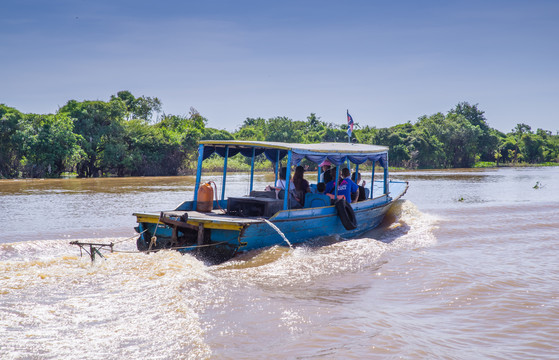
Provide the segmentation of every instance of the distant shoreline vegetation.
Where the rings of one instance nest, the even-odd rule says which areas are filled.
[[[115,176],[160,176],[187,175],[195,172],[199,139],[224,140],[249,140],[306,143],[347,141],[347,125],[324,122],[313,112],[303,121],[280,116],[272,118],[247,118],[234,133],[209,127],[208,121],[192,107],[188,115],[173,115],[162,113],[160,99],[143,96],[136,97],[128,91],[120,91],[108,101],[69,101],[54,114],[26,114],[0,103],[0,178],[57,178],[70,173],[80,177]],[[414,123],[409,122],[386,128],[355,125],[352,142],[389,146],[390,165],[400,169],[433,169],[505,166],[550,166],[559,164],[559,135],[543,129],[532,130],[528,124],[519,124],[507,134],[489,127],[483,112],[477,106],[462,101],[445,114],[441,112],[428,116],[422,116]],[[233,171],[246,171],[250,169],[250,160],[238,155],[229,159],[227,168]],[[223,160],[215,155],[204,163],[204,170],[222,171]],[[270,171],[273,166],[261,155],[256,160],[256,171]],[[308,163],[309,169],[316,169],[316,164]]]

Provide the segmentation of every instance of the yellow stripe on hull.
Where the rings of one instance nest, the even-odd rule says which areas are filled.
[[[226,222],[221,221],[217,222],[211,220],[191,219],[189,218],[187,222],[189,224],[197,226],[201,223],[204,223],[204,228],[209,229],[214,229],[229,230],[240,231],[244,226],[243,224]],[[146,214],[134,214],[137,218],[137,223],[151,223],[155,224],[159,223],[159,216],[155,214],[154,215]]]

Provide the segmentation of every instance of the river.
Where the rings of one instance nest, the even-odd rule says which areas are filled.
[[[134,211],[168,210],[193,196],[193,177],[35,180],[0,180],[0,359],[15,359],[401,359],[559,359],[559,167],[399,172],[391,174],[394,179],[410,181],[408,193],[392,208],[381,227],[360,238],[344,241],[334,236],[293,248],[278,247],[252,252],[218,265],[208,265],[190,256],[166,251],[148,255],[135,253]],[[93,262],[68,242],[81,239],[115,243],[117,251]],[[249,174],[235,174],[228,177],[228,195],[242,195],[247,191]],[[255,180],[257,190],[272,182],[271,178],[258,173]],[[220,183],[220,176],[204,177]]]

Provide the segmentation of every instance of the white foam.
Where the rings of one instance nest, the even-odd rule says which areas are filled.
[[[413,249],[433,245],[436,241],[432,233],[437,219],[420,212],[409,200],[396,203],[380,229],[357,239],[345,240],[336,236],[313,240],[306,245],[293,248],[274,247],[254,252],[217,266],[208,266],[191,256],[172,251],[160,251],[149,255],[138,253],[105,253],[106,259],[99,258],[92,264],[88,256],[79,257],[79,248],[69,245],[68,240],[34,241],[0,245],[0,289],[3,301],[0,307],[0,329],[12,329],[1,333],[3,340],[3,348],[15,358],[36,357],[46,354],[54,358],[75,358],[76,341],[88,344],[80,349],[80,357],[92,359],[114,357],[135,358],[150,354],[157,358],[176,358],[188,353],[195,358],[208,358],[213,353],[204,335],[215,326],[223,327],[213,318],[204,320],[203,313],[235,309],[236,300],[247,304],[267,289],[305,288],[307,283],[324,280],[381,266],[385,254],[403,249]],[[306,319],[292,309],[285,309],[281,324],[296,334]],[[135,239],[125,242],[126,238],[87,239],[91,242],[114,242],[134,250]]]
[[[409,201],[398,201],[392,208],[387,216],[387,222],[383,222],[380,228],[356,239],[344,240],[337,236],[319,239],[311,241],[310,245],[299,246],[292,250],[281,251],[279,247],[275,247],[254,253],[254,257],[249,256],[242,260],[237,259],[216,267],[221,276],[229,276],[234,279],[257,284],[272,284],[276,286],[283,286],[312,281],[318,278],[362,270],[371,267],[378,266],[379,259],[388,251],[396,251],[400,249],[414,249],[433,245],[437,242],[432,232],[436,227],[437,218],[421,213],[414,204]]]

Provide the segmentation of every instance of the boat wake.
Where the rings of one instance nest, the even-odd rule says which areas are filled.
[[[243,282],[250,281],[277,286],[290,285],[349,272],[356,272],[371,268],[379,267],[383,260],[384,255],[397,250],[414,249],[435,245],[436,241],[432,231],[436,228],[436,218],[420,212],[414,204],[406,200],[400,200],[393,205],[382,224],[376,229],[366,233],[358,238],[346,240],[336,235],[315,239],[292,249],[276,246],[263,250],[253,251],[233,259],[223,264],[215,266],[212,271],[223,273],[234,272],[233,278],[242,278]]]
[[[68,239],[0,244],[0,294],[3,300],[0,306],[0,329],[15,329],[9,334],[4,333],[3,348],[17,357],[32,357],[47,353],[56,358],[72,358],[76,338],[90,345],[81,354],[85,358],[105,358],[120,354],[129,357],[157,353],[163,358],[176,358],[185,353],[201,358],[211,356],[213,345],[207,337],[213,328],[220,329],[222,336],[239,331],[230,324],[243,323],[253,304],[268,304],[257,299],[305,297],[334,299],[348,273],[367,274],[381,267],[387,260],[390,253],[433,245],[435,241],[432,231],[436,225],[436,219],[422,213],[410,201],[399,201],[394,206],[379,229],[356,239],[345,240],[335,236],[316,239],[303,246],[270,248],[251,252],[219,265],[210,266],[191,256],[165,250],[150,254],[128,253],[104,253],[105,259],[98,258],[92,263],[87,255],[80,257],[78,248],[68,244]],[[300,313],[286,311],[281,319],[291,331],[297,331]],[[134,249],[135,243],[124,238],[93,239],[102,243],[118,242],[118,249]],[[220,325],[220,317],[203,315],[217,311],[224,308],[228,315]],[[331,290],[328,284],[341,278],[336,291]],[[165,336],[152,336],[161,333],[161,324],[165,324]],[[23,346],[18,339],[27,339]],[[309,287],[309,282],[321,285]],[[345,301],[341,293],[338,301]]]

